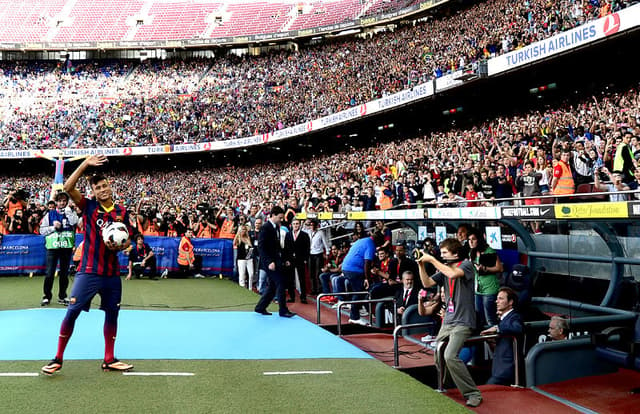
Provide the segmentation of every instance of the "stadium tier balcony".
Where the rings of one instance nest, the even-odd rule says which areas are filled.
[[[91,1],[79,1],[75,3],[67,18],[63,19],[57,32],[50,40],[63,42],[82,41],[100,41],[123,40],[130,27],[127,24],[127,19],[137,13],[145,3],[143,0],[93,0]]]
[[[46,36],[50,28],[55,25],[54,17],[61,11],[67,0],[50,0],[45,2],[37,0],[27,0],[17,2],[13,0],[0,0],[0,39],[18,42],[35,42],[43,40]]]
[[[199,4],[187,2],[160,3],[154,2],[144,17],[135,34],[133,40],[189,39],[203,35],[210,23],[210,19],[223,7],[224,1],[218,2],[206,3]]]
[[[288,20],[293,5],[289,3],[256,2],[247,4],[229,4],[224,11],[227,18],[223,18],[222,22],[213,29],[208,37],[214,38],[218,37],[251,35],[255,34],[279,32]]]
[[[297,16],[290,28],[291,30],[295,30],[311,28],[329,25],[355,19],[360,13],[363,8],[363,3],[359,0],[339,0],[332,2],[318,2],[312,3],[312,9]]]

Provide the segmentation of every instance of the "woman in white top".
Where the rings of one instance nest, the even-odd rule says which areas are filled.
[[[248,288],[253,289],[253,276],[254,272],[253,255],[253,243],[249,234],[249,225],[240,225],[233,242],[234,249],[237,249],[237,262],[240,286],[247,287],[247,273],[249,281]]]
[[[552,169],[545,157],[538,157],[536,161],[536,173],[541,173],[541,178],[539,182],[539,187],[542,195],[547,195],[550,191],[550,179],[552,176]]]

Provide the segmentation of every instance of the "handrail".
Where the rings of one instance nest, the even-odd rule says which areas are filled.
[[[398,333],[406,329],[422,327],[433,326],[435,322],[422,322],[420,323],[408,324],[404,325],[400,325],[396,326],[393,332],[394,352],[394,363],[393,368],[400,368],[399,359],[398,334]]]
[[[609,192],[610,191],[601,191],[585,193],[557,194],[548,193],[543,195],[533,196],[517,196],[505,198],[484,199],[470,200],[461,200],[457,201],[453,200],[443,200],[441,201],[435,200],[428,202],[402,204],[396,205],[390,208],[391,210],[396,209],[403,209],[407,207],[416,207],[420,206],[425,207],[445,207],[449,204],[466,204],[468,202],[480,203],[485,202],[496,203],[505,202],[522,201],[536,199],[569,199],[577,197],[600,196],[618,195],[627,194],[631,195],[640,193],[640,189],[628,190]],[[632,198],[626,201],[637,201]],[[549,204],[542,204],[545,205],[553,205],[557,203],[551,203]]]
[[[393,302],[394,306],[393,317],[393,321],[394,329],[397,325],[397,304],[395,298],[383,298],[379,299],[359,300],[345,301],[338,302],[337,315],[336,314],[337,324],[337,332],[338,336],[341,336],[341,310],[344,305],[363,304],[369,304],[369,309],[371,312],[371,304],[376,303]],[[369,319],[371,323],[372,314],[373,313],[369,312]]]
[[[466,345],[470,343],[480,342],[484,342],[490,339],[503,338],[511,338],[513,346],[514,364],[515,386],[521,387],[520,380],[520,375],[521,351],[517,337],[513,335],[495,334],[485,335],[469,337],[464,343]],[[444,357],[444,351],[449,340],[438,341],[436,348],[436,353],[438,373],[438,392],[445,392],[444,385],[444,369],[441,368],[445,366]]]
[[[366,295],[369,300],[371,295],[369,291],[361,291],[359,292],[347,292],[341,293],[343,292],[335,293],[322,293],[317,295],[316,300],[316,304],[317,320],[316,325],[320,325],[321,316],[320,309],[320,298],[328,296],[347,295]]]
[[[547,259],[558,259],[574,261],[582,261],[602,263],[616,263],[623,264],[640,265],[640,259],[636,258],[609,256],[574,255],[567,253],[560,253],[536,251],[526,251],[527,255],[533,257]]]

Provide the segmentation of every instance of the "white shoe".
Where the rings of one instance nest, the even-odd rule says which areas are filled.
[[[360,316],[367,316],[369,315],[368,311],[364,308],[362,308],[359,310]]]
[[[337,309],[342,302],[340,301],[338,301],[338,302],[332,305],[333,310],[334,309]],[[345,304],[347,305],[343,305],[341,309],[346,310],[350,310],[351,306],[350,304]]]
[[[196,278],[205,278],[205,276],[199,273],[194,276]]]
[[[436,337],[431,335],[427,335],[421,338],[422,343],[423,342],[433,342],[436,338]]]
[[[369,325],[365,320],[361,319],[354,320],[350,319],[349,320],[348,322],[351,324],[357,324],[363,326],[369,326]]]
[[[168,269],[166,269],[162,272],[161,277],[162,279],[166,279],[168,275]]]

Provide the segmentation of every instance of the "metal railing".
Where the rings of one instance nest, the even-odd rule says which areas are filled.
[[[341,313],[342,307],[348,304],[352,306],[355,304],[369,304],[369,321],[371,325],[373,315],[371,311],[371,305],[374,303],[378,303],[393,302],[393,320],[394,330],[397,325],[397,304],[395,298],[388,297],[388,298],[361,300],[344,301],[338,302],[337,313],[336,317],[337,321],[337,332],[338,336],[341,336],[341,327],[342,323],[341,319]]]
[[[366,295],[367,299],[371,299],[371,295],[369,291],[362,291],[360,292],[350,292],[328,293],[322,293],[317,295],[316,299],[317,325],[320,325],[321,321],[321,316],[320,307],[321,303],[320,298],[328,296],[338,296],[361,295]]]
[[[513,201],[523,202],[527,200],[539,199],[544,200],[550,200],[551,202],[545,204],[554,204],[563,200],[594,196],[592,197],[598,197],[614,195],[627,195],[628,201],[635,201],[639,200],[632,195],[636,194],[640,194],[640,189],[634,190],[627,190],[610,192],[606,191],[601,191],[584,193],[582,192],[570,194],[556,194],[548,193],[543,195],[533,196],[517,196],[505,198],[466,200],[443,200],[439,201],[435,200],[417,203],[403,204],[393,206],[390,210],[401,209],[409,207],[414,208],[434,208],[438,207],[445,208],[449,205],[452,207],[463,207],[457,204],[465,204],[471,202],[480,204],[484,202],[493,204],[497,206],[498,203],[507,202],[514,206]],[[610,201],[608,197],[606,201]]]
[[[397,325],[393,332],[394,356],[394,363],[393,368],[400,368],[399,359],[399,354],[398,337],[400,332],[406,329],[433,326],[435,322],[422,322],[420,323],[409,324],[403,325]]]
[[[467,339],[463,344],[466,345],[478,342],[485,342],[490,339],[505,338],[511,338],[512,342],[514,359],[514,386],[518,387],[522,387],[520,377],[522,354],[517,337],[512,335],[491,334],[491,335],[474,336]],[[445,369],[441,369],[445,366],[444,353],[448,340],[440,341],[436,344],[436,363],[438,374],[438,392],[445,392],[444,385],[444,381]]]

